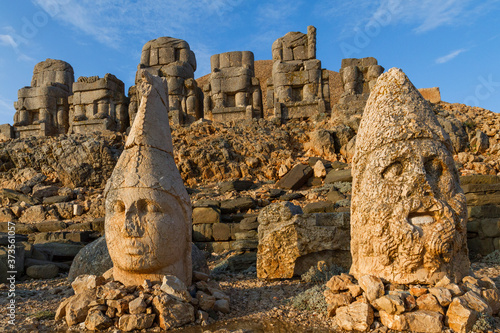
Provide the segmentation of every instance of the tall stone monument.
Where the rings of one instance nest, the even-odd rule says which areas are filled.
[[[68,119],[69,107],[68,98],[72,92],[72,85],[74,81],[74,72],[72,67],[69,63],[59,60],[47,59],[35,65],[32,79],[31,86],[19,89],[18,94],[18,101],[13,104],[16,110],[14,117],[14,133],[15,137],[42,136],[64,134],[67,132],[69,124]]]
[[[160,281],[163,275],[174,275],[183,281],[188,287],[191,283],[192,268],[191,261],[191,206],[189,197],[174,161],[172,141],[168,116],[168,98],[167,79],[152,75],[147,71],[141,71],[141,79],[137,88],[141,95],[140,105],[122,154],[107,184],[105,192],[105,205],[106,209],[105,228],[106,242],[114,265],[113,274],[114,279],[126,285],[141,285],[145,279]]]
[[[77,81],[73,85],[73,96],[70,98],[72,110],[70,117],[70,132],[75,133],[85,133],[108,130],[124,132],[129,125],[128,112],[128,100],[125,94],[124,87],[124,83],[113,75],[108,73],[102,79],[98,76],[84,77],[79,77]]]
[[[262,118],[262,95],[260,87],[259,79],[255,77],[254,70],[254,54],[250,51],[233,51],[211,56],[211,71],[209,82],[204,88],[204,114],[206,118],[215,121],[223,122],[232,120],[234,121],[253,118]]]
[[[284,121],[295,118],[308,118],[315,114],[326,112],[329,108],[329,75],[327,70],[321,68],[321,61],[316,58],[316,27],[308,26],[307,35],[300,32],[290,32],[275,41],[272,46],[273,66],[272,79],[268,80],[266,97],[268,109],[274,108],[274,115]]]
[[[339,118],[345,123],[356,129],[362,116],[367,101],[370,94],[371,90],[377,82],[377,78],[383,73],[384,69],[382,66],[378,65],[378,61],[372,57],[364,58],[350,58],[342,59],[341,66],[339,73],[341,77],[344,92],[342,94],[337,104],[332,107],[332,119]]]
[[[374,275],[393,283],[406,284],[420,283],[431,284],[446,276],[456,283],[468,273],[470,265],[468,258],[466,226],[467,218],[466,199],[459,185],[458,175],[451,152],[453,148],[448,135],[439,124],[430,106],[400,69],[393,68],[380,76],[372,90],[363,115],[357,137],[355,154],[353,160],[353,184],[351,210],[351,250],[353,261],[351,272],[357,279],[364,275]]]
[[[170,109],[169,111],[172,124],[188,124],[193,122],[198,119],[203,117],[202,93],[194,78],[194,73],[196,69],[196,60],[194,52],[190,49],[189,45],[186,41],[169,37],[161,37],[150,41],[145,44],[142,50],[141,57],[136,76],[136,85],[140,83],[141,79],[141,72],[145,70],[154,75],[167,78],[169,90],[168,95]],[[135,86],[129,89],[130,104],[129,109],[129,115],[131,124],[133,123],[141,97]]]

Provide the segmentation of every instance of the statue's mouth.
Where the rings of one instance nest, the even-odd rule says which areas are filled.
[[[125,246],[124,250],[125,254],[130,255],[144,255],[148,253],[148,246],[139,242],[135,240],[134,240]]]
[[[433,223],[435,221],[434,216],[430,214],[432,213],[426,212],[422,213],[410,213],[408,217],[408,222],[415,226],[419,226]]]

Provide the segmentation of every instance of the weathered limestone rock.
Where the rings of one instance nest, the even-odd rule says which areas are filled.
[[[159,282],[164,275],[174,275],[187,285],[191,284],[191,205],[190,200],[174,161],[172,141],[168,119],[167,79],[154,76],[146,71],[142,71],[142,81],[139,88],[141,92],[141,104],[123,152],[105,189],[106,207],[105,234],[110,256],[114,264],[113,273],[114,279],[126,285],[140,285],[146,279]]]
[[[322,260],[329,264],[347,264],[349,259],[345,252],[348,248],[348,217],[347,213],[301,214],[302,210],[288,201],[270,205],[261,210],[258,218],[259,222],[258,233],[259,240],[257,256],[257,277],[266,279],[287,278],[305,273],[312,265],[316,266],[318,261]]]
[[[432,103],[437,103],[441,102],[441,98],[440,91],[439,87],[433,87],[431,88],[424,88],[418,89],[422,96],[427,100]]]
[[[64,134],[68,131],[68,120],[69,108],[68,97],[72,91],[72,85],[74,81],[74,71],[70,64],[60,60],[48,59],[35,65],[31,86],[21,88],[18,92],[18,101],[14,103],[16,110],[14,117],[14,134],[16,138],[23,138],[31,136],[42,136]]]
[[[97,76],[87,77],[79,77],[77,81],[73,85],[73,95],[70,99],[70,103],[72,107],[70,114],[70,133],[89,133],[89,132],[110,130],[124,132],[129,125],[128,112],[128,100],[125,95],[124,87],[124,83],[113,75],[108,73],[102,79]]]
[[[211,56],[211,73],[209,78],[209,82],[204,88],[204,114],[206,118],[214,121],[225,122],[253,118],[262,118],[262,94],[260,86],[259,79],[255,77],[254,70],[254,54],[250,51],[234,51]]]
[[[156,296],[153,300],[153,304],[155,312],[158,315],[159,325],[162,329],[167,330],[171,328],[179,327],[183,325],[194,321],[195,317],[194,314],[194,307],[190,304],[176,299],[168,295],[164,294],[160,296]]]
[[[370,304],[364,303],[354,303],[347,306],[341,307],[337,309],[336,314],[336,319],[337,323],[342,329],[350,331],[354,330],[363,332],[368,331],[374,319],[374,315],[373,310]]]
[[[411,332],[432,333],[438,333],[442,332],[443,324],[443,317],[440,313],[432,311],[422,310],[417,311],[405,313],[406,320],[408,324],[408,327]]]
[[[325,113],[329,106],[330,97],[329,90],[329,74],[327,70],[321,68],[321,61],[316,58],[316,28],[309,25],[307,34],[296,32],[290,32],[275,41],[272,47],[273,63],[272,79],[267,82],[267,109],[274,109],[274,116],[284,121],[295,118],[308,118],[316,114]]]
[[[380,278],[370,275],[364,275],[359,278],[358,283],[365,293],[366,298],[371,302],[375,301],[378,298],[384,296],[384,286]]]
[[[470,331],[477,319],[478,313],[467,306],[467,302],[460,297],[455,297],[450,305],[446,314],[445,321],[446,325],[451,328],[454,332],[461,333],[466,333]]]
[[[118,325],[119,329],[126,332],[137,330],[141,330],[146,329],[152,326],[155,318],[155,314],[127,314],[120,317]]]
[[[309,166],[300,163],[296,165],[287,173],[276,183],[276,187],[285,189],[298,190],[301,186],[305,184],[309,178],[313,175],[313,169]]]
[[[357,136],[356,151],[353,161],[353,183],[351,209],[351,251],[353,258],[351,273],[357,278],[366,275],[375,275],[393,283],[408,284],[413,283],[433,284],[446,275],[455,283],[468,273],[469,264],[466,240],[466,199],[459,185],[458,176],[451,153],[452,147],[448,136],[438,123],[431,108],[401,70],[394,68],[379,77],[370,95]]]
[[[132,86],[129,90],[130,103],[129,108],[130,125],[134,121],[140,102],[142,93],[138,87],[141,81],[141,71],[144,70],[151,74],[166,78],[168,82],[169,117],[173,124],[189,124],[203,117],[202,94],[201,90],[194,79],[194,73],[196,69],[196,60],[194,52],[190,50],[189,44],[183,40],[170,37],[161,37],[150,41],[145,44],[142,50],[140,64],[139,63],[135,82],[136,86]]]

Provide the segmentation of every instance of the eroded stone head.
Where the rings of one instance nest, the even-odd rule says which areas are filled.
[[[146,279],[154,281],[161,281],[162,276],[168,274],[176,276],[189,286],[191,282],[191,208],[190,200],[174,161],[172,142],[168,118],[168,101],[166,79],[154,76],[144,71],[139,88],[142,96],[139,110],[120,158],[106,187],[106,209],[105,232],[109,252],[114,265],[113,275],[115,279],[127,285],[140,284]]]
[[[451,154],[452,148],[449,137],[439,124],[430,106],[400,69],[393,68],[380,76],[368,100],[357,137],[356,150],[353,161],[353,194],[351,208],[351,250],[353,258],[351,273],[358,278],[364,275],[374,275],[396,283],[432,283],[445,276],[457,281],[469,272],[469,264],[466,240],[466,199],[459,185],[458,174]]]

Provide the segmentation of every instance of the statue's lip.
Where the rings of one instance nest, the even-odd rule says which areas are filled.
[[[148,252],[148,247],[145,245],[136,241],[132,241],[131,243],[124,246],[124,253],[128,255],[143,255]]]

